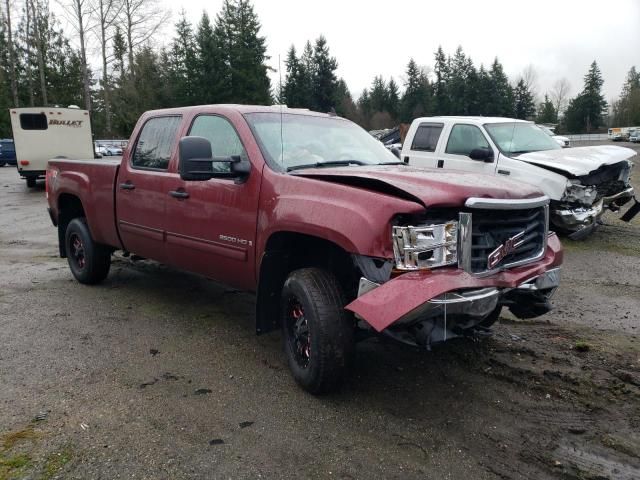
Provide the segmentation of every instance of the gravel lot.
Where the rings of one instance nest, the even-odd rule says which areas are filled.
[[[48,219],[43,187],[29,191],[11,167],[0,169],[0,480],[17,478],[114,479],[250,478],[591,479],[640,479],[640,217],[628,226],[609,213],[604,226],[584,242],[563,241],[566,251],[562,285],[554,299],[555,312],[534,321],[516,321],[506,315],[496,327],[494,337],[480,343],[455,341],[428,352],[420,352],[376,340],[360,343],[354,375],[342,393],[317,399],[298,389],[289,375],[281,350],[279,334],[254,336],[254,297],[149,261],[135,262],[116,256],[110,276],[101,286],[87,287],[74,282],[65,261],[57,257],[56,232]]]

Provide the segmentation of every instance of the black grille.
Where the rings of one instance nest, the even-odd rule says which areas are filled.
[[[473,273],[480,273],[488,270],[488,256],[506,241],[524,231],[524,243],[500,261],[496,268],[513,263],[536,258],[542,250],[546,241],[546,218],[544,206],[539,208],[518,210],[472,210],[472,248],[471,269]]]

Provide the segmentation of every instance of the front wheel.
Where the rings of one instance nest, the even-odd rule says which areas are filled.
[[[71,221],[67,227],[65,237],[65,247],[69,266],[72,273],[78,282],[85,284],[95,284],[99,283],[105,279],[109,273],[111,261],[111,253],[108,248],[95,242],[92,238],[86,222],[86,218],[76,218]]]
[[[322,269],[314,268],[304,268],[291,273],[284,284],[281,301],[282,321],[284,347],[290,369],[297,383],[312,394],[322,394],[337,390],[344,381],[354,353],[354,324],[349,313],[344,310],[345,301],[342,289],[334,275]]]

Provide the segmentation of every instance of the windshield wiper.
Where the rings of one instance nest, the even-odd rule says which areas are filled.
[[[375,165],[408,165],[404,162],[400,161],[396,161],[394,162],[383,162]]]
[[[327,167],[338,166],[361,165],[366,165],[366,163],[358,160],[334,160],[336,161],[317,162],[309,164],[304,164],[287,167],[287,172],[300,169],[315,168]]]
[[[515,155],[523,154],[527,153],[531,153],[533,151],[527,150],[522,150],[518,151],[514,151],[510,152],[510,154]]]

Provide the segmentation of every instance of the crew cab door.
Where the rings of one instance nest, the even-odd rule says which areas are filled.
[[[255,287],[255,250],[256,228],[261,172],[255,168],[242,183],[230,178],[215,178],[205,181],[184,181],[178,176],[176,163],[175,172],[170,175],[166,193],[167,203],[167,245],[170,264],[189,271],[198,273],[236,287],[251,289]],[[223,116],[214,114],[202,114],[195,117],[187,135],[207,138],[211,143],[213,155],[217,157],[239,156],[248,159],[245,143],[249,138],[242,139],[230,121]],[[215,164],[215,169],[230,169],[229,164]]]
[[[178,132],[181,122],[181,116],[161,116],[149,118],[142,127],[128,159],[123,159],[116,183],[116,215],[120,237],[126,250],[144,257],[166,263],[167,255],[165,242],[168,169],[170,160],[176,149]]]
[[[443,150],[439,155],[440,163],[439,167],[447,169],[468,171],[473,172],[490,174],[494,174],[496,169],[498,155],[496,149],[494,149],[482,130],[477,125],[462,123],[455,123],[449,129],[446,144],[442,146]],[[475,160],[471,158],[471,152],[480,149],[489,149],[492,155],[491,160]]]

